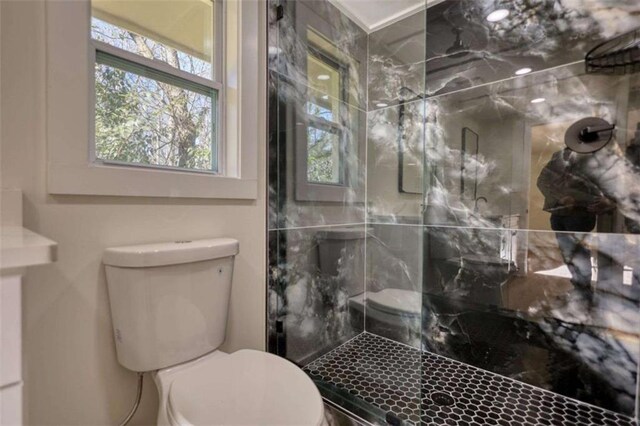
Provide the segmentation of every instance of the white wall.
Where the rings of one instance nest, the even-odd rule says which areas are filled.
[[[91,425],[116,424],[126,413],[134,398],[136,376],[117,364],[112,337],[105,277],[101,259],[103,249],[110,246],[180,239],[226,236],[239,238],[241,250],[236,262],[227,341],[222,349],[232,351],[242,348],[265,348],[265,208],[263,195],[255,202],[77,196],[49,196],[46,192],[45,90],[44,5],[40,0],[1,0],[1,151],[0,186],[18,188],[24,191],[25,225],[59,243],[59,259],[57,264],[30,269],[23,288],[26,420],[28,424]],[[151,424],[155,422],[157,398],[152,380],[146,380],[142,406],[133,424]],[[264,189],[264,141],[260,141],[260,187]]]

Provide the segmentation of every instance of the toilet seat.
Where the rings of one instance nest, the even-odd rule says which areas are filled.
[[[272,354],[253,350],[241,350],[229,355],[214,357],[202,361],[182,370],[172,383],[169,392],[167,404],[167,413],[171,422],[176,425],[307,425],[317,426],[323,424],[323,402],[318,390],[309,377],[291,362]]]

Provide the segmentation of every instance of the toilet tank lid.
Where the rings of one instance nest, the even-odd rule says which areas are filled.
[[[234,256],[239,253],[239,241],[229,238],[215,238],[217,239],[190,240],[108,248],[103,253],[103,263],[106,265],[122,267],[149,267],[181,264]]]

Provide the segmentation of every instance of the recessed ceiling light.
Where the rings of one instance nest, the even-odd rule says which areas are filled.
[[[382,102],[378,102],[377,104],[376,102],[376,107],[380,107],[381,108],[386,107],[389,105],[386,103]]]
[[[530,101],[533,104],[541,103],[546,101],[546,99],[541,97],[542,98],[536,98]]]
[[[329,98],[329,96],[327,95],[323,95],[321,98],[324,100],[328,100]]]
[[[506,18],[510,13],[508,9],[497,9],[489,14],[486,18],[487,21],[492,22],[497,22]]]
[[[515,75],[522,75],[530,73],[532,70],[531,68],[525,67],[520,69],[519,69],[515,71]]]
[[[322,81],[326,81],[330,79],[331,77],[329,75],[325,74],[321,74],[317,76],[317,79]]]

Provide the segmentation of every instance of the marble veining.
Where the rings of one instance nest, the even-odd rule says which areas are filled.
[[[526,393],[534,409],[553,416],[522,417],[516,424],[562,424],[566,401],[571,401],[570,413],[582,424],[626,424],[638,409],[638,368],[640,354],[640,75],[587,75],[583,60],[585,52],[604,40],[640,26],[640,4],[634,0],[445,0],[368,34],[326,0],[270,0],[269,5],[269,349],[300,364],[322,365],[334,354],[351,351],[344,363],[369,368],[357,346],[363,330],[405,344],[399,346],[472,371],[501,378]],[[615,125],[604,148],[583,155],[566,148],[566,129],[584,117],[597,117]],[[418,411],[455,421],[514,424],[499,407],[485,401],[481,418],[445,417],[454,411],[418,405]],[[314,159],[307,154],[322,145],[325,165],[331,160],[340,181],[317,183],[303,173]],[[359,402],[354,405],[374,413],[384,406],[399,408],[398,418],[411,421],[415,408],[371,401],[358,389],[349,389]],[[510,9],[507,19],[491,23],[485,17],[499,6]],[[549,395],[561,408],[540,407],[534,394]],[[323,60],[327,74],[319,79],[309,57]],[[334,386],[335,374],[313,376],[323,385]],[[397,373],[394,386],[411,386],[411,378]],[[357,229],[359,237],[338,228]]]

